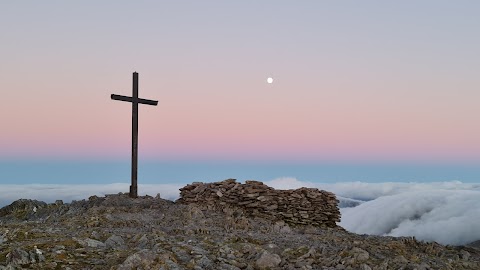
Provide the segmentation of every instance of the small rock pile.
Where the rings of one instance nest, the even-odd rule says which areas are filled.
[[[266,185],[258,181],[246,181],[245,184],[237,183],[235,179],[229,179],[219,182],[209,183],[195,182],[180,189],[180,198],[177,202],[188,204],[194,204],[206,207],[209,209],[222,208],[226,206],[241,208],[245,212],[251,216],[256,216],[273,220],[281,220],[289,224],[296,224],[335,228],[340,220],[340,214],[338,206],[338,201],[333,193],[313,188],[303,188],[292,190],[277,190]]]

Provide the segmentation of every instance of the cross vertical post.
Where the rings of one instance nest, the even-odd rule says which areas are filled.
[[[138,174],[138,103],[143,104],[156,106],[159,102],[154,100],[142,99],[138,97],[138,73],[134,72],[133,74],[132,97],[123,96],[114,94],[111,95],[111,99],[116,100],[124,101],[132,103],[132,144],[131,177],[131,183],[129,196],[133,198],[138,198],[137,172]]]
[[[134,71],[133,76],[133,88],[132,86],[133,93],[132,98],[133,96],[132,109],[132,154],[131,175],[130,197],[135,198],[138,196],[137,176],[138,174],[138,100],[138,73]]]

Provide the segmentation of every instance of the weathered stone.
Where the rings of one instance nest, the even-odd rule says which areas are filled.
[[[157,256],[156,256],[155,252],[152,251],[147,249],[145,249],[131,255],[120,265],[119,265],[117,269],[120,270],[142,269],[144,269],[144,267],[148,267],[153,265],[155,260]]]
[[[355,258],[357,262],[363,262],[369,259],[369,253],[366,251],[360,248],[356,247],[355,246],[352,250],[353,255],[354,253],[354,258]]]
[[[8,264],[17,265],[23,265],[28,264],[31,262],[29,253],[24,250],[20,248],[15,248],[17,249],[14,249],[6,255],[6,261]]]
[[[468,251],[463,250],[461,251],[460,252],[460,258],[464,260],[467,260],[468,261],[471,255],[470,254]]]
[[[260,258],[255,262],[256,269],[263,270],[271,269],[277,267],[281,263],[281,259],[279,255],[270,253],[271,252],[265,251],[261,254]]]
[[[360,265],[360,270],[372,270],[372,269],[369,265],[365,264],[361,264],[363,265]]]
[[[74,238],[72,239],[74,240],[78,243],[84,247],[99,248],[104,248],[106,247],[105,243],[104,243],[100,241],[89,238],[82,239]]]
[[[11,204],[0,209],[0,217],[12,214],[17,218],[22,219],[24,219],[33,214],[39,209],[45,208],[47,205],[45,202],[41,201],[25,199],[21,199],[15,201]]]
[[[113,235],[109,237],[105,242],[106,247],[111,249],[118,250],[122,250],[126,249],[125,243],[122,237],[121,236]]]
[[[150,243],[150,242],[147,236],[145,234],[138,240],[137,244],[137,248],[140,249],[145,249],[149,247]]]

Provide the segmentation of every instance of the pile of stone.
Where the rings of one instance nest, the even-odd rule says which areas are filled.
[[[180,198],[178,202],[186,204],[194,204],[206,207],[210,209],[229,207],[235,207],[240,208],[246,213],[253,217],[257,216],[273,220],[281,220],[289,224],[294,224],[311,225],[325,227],[337,227],[336,222],[340,222],[340,214],[338,206],[338,201],[333,193],[313,188],[303,188],[292,190],[277,190],[266,185],[258,181],[246,181],[245,184],[237,183],[235,179],[229,179],[219,182],[209,183],[195,182],[180,189]]]

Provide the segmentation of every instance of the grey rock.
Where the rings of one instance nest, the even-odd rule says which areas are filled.
[[[202,257],[192,259],[190,262],[194,265],[198,267],[200,267],[200,269],[211,269],[213,265],[212,259],[211,261],[207,256],[200,256]]]
[[[369,265],[365,264],[361,264],[363,265],[360,265],[360,270],[372,270],[372,269]]]
[[[241,270],[240,268],[233,265],[232,265],[225,263],[221,263],[218,267],[219,270]]]
[[[29,219],[33,217],[39,209],[45,208],[47,205],[45,202],[41,201],[25,199],[20,199],[15,201],[11,204],[7,206],[0,208],[0,217],[11,215],[13,214],[16,218],[23,219]]]
[[[84,247],[99,248],[104,248],[106,247],[105,243],[101,242],[102,241],[95,240],[90,238],[80,239],[74,237],[73,240],[74,240]]]
[[[256,260],[255,265],[257,268],[261,270],[265,269],[270,269],[279,266],[282,260],[281,259],[279,255],[270,253],[271,252],[265,251],[261,254],[261,255],[259,259]]]
[[[364,262],[368,260],[369,258],[369,253],[366,251],[360,248],[356,247],[355,246],[352,250],[352,251],[357,262]]]
[[[316,252],[315,248],[310,248],[308,252],[298,258],[301,259],[305,259],[313,257],[316,253]]]
[[[174,247],[173,246],[172,251],[178,260],[182,262],[187,262],[191,260],[191,257],[183,247]]]
[[[280,233],[283,234],[290,234],[292,232],[291,228],[287,225],[285,226],[284,226],[280,229]]]
[[[155,260],[157,256],[156,255],[153,251],[146,249],[139,251],[127,257],[127,259],[120,265],[119,265],[117,269],[120,270],[143,269],[144,266],[149,266],[153,265]]]
[[[422,263],[415,268],[417,270],[427,270],[431,269],[430,265],[429,265],[426,263]]]
[[[268,243],[270,244],[264,245],[261,247],[270,253],[275,254],[281,254],[282,250],[282,249],[278,247],[278,245],[272,243]]]
[[[137,248],[140,249],[145,249],[150,248],[150,242],[147,236],[144,234],[137,242]]]
[[[401,255],[398,256],[393,259],[394,264],[395,263],[402,264],[408,264],[409,261],[403,256]]]
[[[40,262],[44,262],[45,260],[45,256],[43,255],[43,251],[37,248],[37,246],[34,246],[34,250],[29,252],[31,262],[33,263]]]
[[[91,238],[97,240],[99,240],[101,236],[100,235],[97,231],[93,231],[91,234]]]
[[[6,266],[5,267],[0,265],[0,270],[16,270],[20,269],[10,264],[9,264]]]
[[[209,252],[204,249],[200,247],[196,246],[192,246],[191,249],[190,253],[193,255],[204,255],[209,254],[207,253]]]
[[[17,265],[21,265],[30,264],[30,262],[31,262],[29,253],[24,250],[20,248],[15,248],[17,249],[14,249],[6,255],[6,260],[7,264]]]
[[[105,242],[106,248],[117,250],[125,250],[126,248],[125,243],[122,237],[121,236],[113,235],[112,234]]]
[[[460,254],[460,258],[464,260],[468,261],[470,257],[471,256],[469,252],[464,250],[461,250],[459,256]]]
[[[212,267],[213,263],[207,256],[203,256],[198,259],[193,261],[194,263],[194,265],[201,267],[203,269],[210,269]]]
[[[169,259],[168,258],[165,262],[165,263],[167,267],[166,269],[171,270],[183,270],[186,269],[180,266],[175,262]]]

